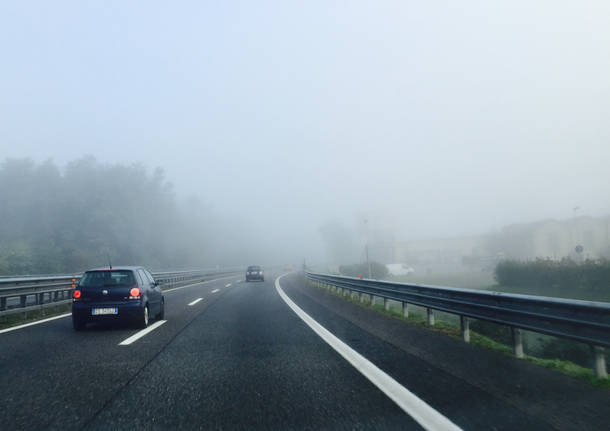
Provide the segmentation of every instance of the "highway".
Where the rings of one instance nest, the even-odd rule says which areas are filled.
[[[73,331],[69,316],[10,331],[0,331],[0,423],[3,429],[130,429],[310,429],[393,429],[536,430],[607,429],[610,393],[572,378],[499,353],[480,349],[451,338],[410,325],[347,302],[324,291],[308,286],[299,274],[290,274],[278,279],[267,273],[265,282],[245,283],[243,275],[226,277],[166,291],[166,321],[152,322],[146,333],[120,326],[91,328],[82,332]],[[402,391],[413,396],[406,401],[411,411],[373,382],[308,325],[288,301],[384,373]]]

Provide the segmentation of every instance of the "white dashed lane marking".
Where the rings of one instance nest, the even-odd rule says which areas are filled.
[[[166,320],[162,320],[156,322],[148,327],[140,331],[119,343],[119,345],[129,345],[151,332],[165,323],[166,323]]]
[[[192,306],[196,304],[202,300],[204,298],[199,298],[195,300],[188,304],[188,306]]]

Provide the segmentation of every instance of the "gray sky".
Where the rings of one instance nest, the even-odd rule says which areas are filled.
[[[571,216],[574,205],[591,216],[610,212],[610,3],[606,1],[358,1],[256,2],[51,1],[4,1],[0,7],[0,157],[53,158],[59,165],[89,153],[104,161],[144,162],[148,167],[163,166],[180,196],[196,194],[222,214],[242,220],[267,234],[270,242],[309,243],[323,222],[335,218],[353,224],[362,218],[396,227],[403,239],[487,232],[509,223]]]

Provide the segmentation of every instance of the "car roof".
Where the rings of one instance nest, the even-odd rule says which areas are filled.
[[[118,270],[116,271],[125,270],[132,270],[145,269],[144,267],[138,266],[113,266],[112,268],[108,267],[102,267],[98,268],[90,269],[84,272],[99,271],[103,271]]]

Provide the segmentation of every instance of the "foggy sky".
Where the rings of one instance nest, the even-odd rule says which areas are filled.
[[[512,1],[274,2],[166,2],[2,1],[0,9],[0,158],[13,157],[51,158],[60,165],[88,154],[107,162],[141,162],[150,167],[162,166],[180,196],[198,195],[219,214],[264,234],[268,245],[303,256],[316,249],[319,226],[334,218],[356,226],[361,219],[392,226],[403,239],[484,233],[510,223],[572,216],[576,204],[581,214],[600,215],[610,212],[610,4],[606,1]]]

